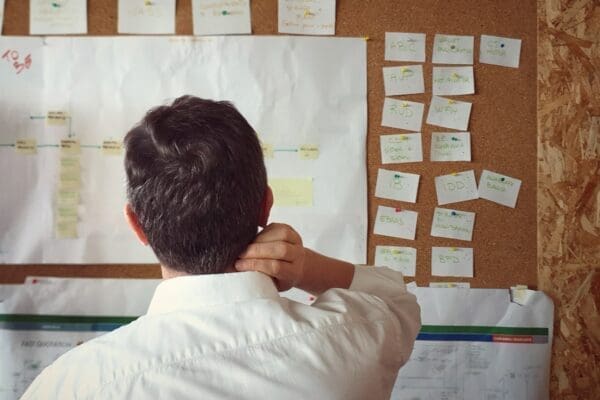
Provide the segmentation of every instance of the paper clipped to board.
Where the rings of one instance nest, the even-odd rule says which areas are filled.
[[[480,42],[480,54],[479,61],[483,63],[515,68],[519,67],[521,44],[521,40],[517,39],[502,37],[483,35],[482,34]]]
[[[383,164],[406,163],[419,162],[423,162],[422,143],[421,133],[410,133],[408,134],[401,134],[381,135],[380,140],[381,158]]]
[[[386,170],[379,168],[375,191],[375,195],[376,197],[414,203],[416,202],[420,176],[416,174],[406,173],[395,171]]]
[[[382,116],[382,126],[392,127],[416,132],[421,131],[424,108],[424,104],[405,100],[399,100],[385,97],[384,102]]]
[[[406,65],[408,66],[388,67],[384,67],[383,72],[385,95],[388,96],[425,93],[424,82],[422,65]]]
[[[471,153],[470,132],[432,132],[430,157],[431,161],[435,162],[454,161],[471,161]]]
[[[417,250],[411,247],[389,246],[376,246],[375,253],[375,266],[382,266],[390,268],[400,272],[404,275],[414,277],[416,270],[416,264]]]
[[[119,0],[118,5],[118,32],[126,34],[175,34],[175,0],[139,0],[135,1],[129,0]]]
[[[418,213],[414,211],[384,206],[379,205],[374,228],[374,234],[387,236],[411,240],[415,240]]]
[[[521,184],[521,180],[513,178],[487,170],[483,170],[480,178],[478,190],[479,194],[479,197],[508,207],[515,208]]]
[[[87,0],[30,0],[30,34],[35,35],[52,35],[75,34],[83,34],[87,33]]]
[[[433,67],[432,88],[433,95],[461,95],[474,94],[475,92],[473,66],[468,66],[466,67]]]
[[[468,277],[473,277],[473,248],[448,247],[432,247],[431,266],[431,274],[434,276],[445,276]]]
[[[460,101],[437,96],[433,96],[429,109],[427,119],[427,124],[463,131],[467,131],[468,127],[472,104],[469,102]]]
[[[475,222],[475,213],[436,207],[434,211],[434,214],[431,231],[431,236],[447,238],[468,241],[472,240],[474,224]]]
[[[432,63],[437,64],[473,64],[474,36],[462,36],[454,35],[436,34],[434,38]]]
[[[278,31],[282,33],[312,35],[335,35],[336,7],[336,0],[278,0]]]
[[[400,61],[421,62],[425,62],[426,58],[425,50],[426,40],[426,33],[421,33],[385,32],[385,53],[384,57],[386,61]]]
[[[194,35],[198,35],[202,36],[207,35],[246,34],[251,34],[250,0],[244,0],[228,1],[226,0],[192,0],[193,28]]]
[[[435,184],[438,202],[438,205],[442,205],[459,202],[471,200],[479,198],[475,177],[474,170],[470,170],[468,171],[458,172],[446,175],[435,177]]]

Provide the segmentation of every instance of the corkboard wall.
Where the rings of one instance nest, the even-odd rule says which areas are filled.
[[[450,206],[477,213],[473,244],[475,255],[475,278],[467,280],[475,287],[506,287],[519,283],[536,287],[536,5],[534,1],[507,0],[502,2],[466,0],[445,1],[423,0],[408,2],[389,1],[338,0],[336,32],[338,36],[368,36],[368,105],[369,109],[368,130],[369,233],[373,230],[374,218],[378,205],[404,207],[420,212],[416,242],[369,234],[368,261],[373,263],[375,246],[384,244],[415,246],[418,250],[417,283],[425,286],[432,280],[458,280],[453,278],[430,278],[430,247],[435,246],[470,246],[471,243],[429,237],[435,201],[434,176],[471,169],[475,169],[477,177],[484,168],[521,179],[523,183],[516,209],[510,209],[481,199]],[[426,94],[401,97],[409,100],[429,103],[431,96],[431,51],[434,33],[476,35],[475,60],[478,60],[479,35],[488,34],[521,38],[523,42],[520,69],[515,69],[475,63],[476,95],[459,97],[473,103],[471,123],[473,163],[432,163],[428,161],[431,132],[446,130],[423,124],[424,163],[386,166],[386,168],[422,175],[417,205],[411,205],[373,198],[377,170],[380,166],[379,136],[383,133],[401,133],[398,129],[381,127],[382,104],[384,99],[381,67],[401,64],[384,61],[384,35],[386,31],[427,32],[427,62],[424,66]],[[27,275],[36,274],[90,276],[158,277],[157,266],[20,266],[0,267],[0,282],[20,282]],[[116,35],[117,19],[117,0],[89,0],[88,5],[88,30],[90,35]],[[252,5],[252,32],[258,35],[277,34],[277,0],[253,0]],[[28,35],[28,1],[6,0],[4,35]],[[192,33],[190,0],[179,0],[177,4],[177,34],[188,35]]]

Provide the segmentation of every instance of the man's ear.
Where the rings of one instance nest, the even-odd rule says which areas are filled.
[[[261,213],[259,221],[259,226],[264,227],[267,225],[271,209],[274,201],[272,189],[267,185],[261,207]]]
[[[148,241],[146,236],[141,227],[137,216],[132,209],[129,203],[126,203],[124,210],[125,217],[130,227],[133,231],[139,240],[143,245],[148,245]]]

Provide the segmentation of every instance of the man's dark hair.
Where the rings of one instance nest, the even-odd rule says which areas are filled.
[[[267,183],[262,151],[255,131],[231,103],[206,100],[191,96],[182,96],[167,106],[160,106],[150,110],[138,125],[128,132],[125,138],[125,167],[127,178],[127,193],[131,208],[137,216],[141,227],[161,264],[172,269],[194,274],[221,273],[234,262],[256,235]]]

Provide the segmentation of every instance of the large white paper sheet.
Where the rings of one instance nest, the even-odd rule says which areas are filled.
[[[408,289],[415,294],[421,308],[422,328],[416,342],[410,359],[400,371],[391,398],[395,400],[430,399],[506,399],[541,400],[549,398],[549,378],[553,324],[553,303],[543,292],[528,291],[523,305],[511,302],[510,292],[505,289],[413,288]]]
[[[312,207],[274,207],[270,220],[285,222],[295,227],[302,236],[306,245],[329,255],[357,263],[366,262],[367,200],[365,159],[366,115],[366,42],[361,38],[263,37],[240,36],[236,37],[208,37],[30,38],[0,37],[0,48],[14,50],[17,61],[0,59],[0,78],[3,88],[0,98],[0,119],[4,124],[0,142],[0,167],[6,172],[0,196],[3,211],[0,217],[0,263],[146,263],[157,261],[149,248],[140,246],[123,219],[122,210],[125,199],[122,155],[108,155],[98,147],[110,137],[118,142],[149,108],[164,103],[184,94],[232,101],[274,152],[266,161],[269,178],[312,178]],[[59,143],[70,134],[80,142],[80,202],[77,210],[77,239],[58,239],[54,236],[56,217],[53,206],[59,182]],[[37,139],[37,155],[22,155],[15,151],[14,143],[23,137]],[[49,124],[48,111],[64,111],[68,117],[62,125]],[[299,149],[308,144],[318,145],[318,158],[303,157]]]

